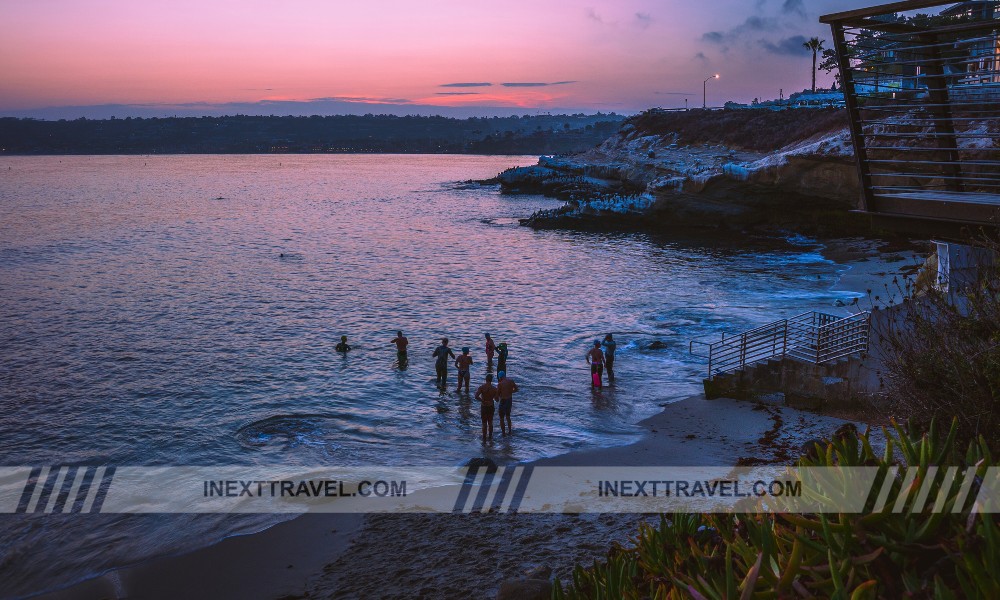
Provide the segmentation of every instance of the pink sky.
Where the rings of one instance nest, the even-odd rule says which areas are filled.
[[[870,4],[859,0],[709,0],[694,2],[640,0],[584,1],[368,0],[360,3],[331,0],[95,0],[1,0],[0,19],[0,114],[51,106],[109,104],[227,103],[332,98],[402,104],[512,106],[545,109],[561,108],[627,111],[701,103],[702,79],[718,71],[722,78],[709,83],[709,104],[777,96],[779,87],[787,94],[809,86],[809,55],[796,51],[796,36],[830,38],[829,30],[817,22],[818,15]],[[559,85],[507,86],[503,83],[555,83]],[[491,83],[487,86],[449,86],[462,83]]]

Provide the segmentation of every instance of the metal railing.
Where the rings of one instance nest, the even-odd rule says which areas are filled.
[[[708,374],[710,379],[722,373],[741,370],[751,364],[785,356],[818,364],[824,363],[867,351],[868,347],[870,326],[870,313],[866,311],[845,318],[813,311],[780,320],[737,334],[722,333],[721,339],[709,342],[700,337],[689,342],[689,351],[692,355],[708,359]],[[704,349],[696,353],[696,346]]]
[[[1000,129],[996,126],[1000,116],[1000,0],[951,1],[911,0],[823,16],[821,21],[831,26],[862,189],[862,211],[878,215],[978,224],[994,222],[1000,205]]]

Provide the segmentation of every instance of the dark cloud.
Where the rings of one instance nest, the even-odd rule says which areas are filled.
[[[436,95],[449,96],[457,96],[476,95],[480,95],[480,92],[437,92]]]
[[[636,12],[635,17],[636,23],[640,28],[645,29],[649,27],[652,24],[653,20],[652,16],[648,13]]]
[[[760,40],[759,44],[767,51],[774,54],[797,56],[811,54],[811,51],[803,46],[808,39],[801,35],[797,35],[774,42],[767,40]]]
[[[708,58],[704,53],[699,51],[694,55],[693,59],[705,63],[709,62]]]
[[[592,7],[588,7],[587,12],[587,17],[595,22],[603,24],[607,24],[603,17],[596,12]]]
[[[452,83],[442,84],[438,87],[455,87],[459,88],[472,87],[487,87],[492,85],[492,83],[486,82],[460,82],[458,83]]]
[[[805,7],[804,0],[784,0],[781,11],[786,14],[793,14],[803,18],[807,17]]]
[[[562,85],[576,83],[576,81],[560,81],[556,82],[507,82],[499,84],[505,87],[538,87]]]
[[[735,40],[748,33],[766,31],[771,31],[777,29],[778,23],[773,19],[754,15],[749,17],[741,24],[725,32],[719,31],[714,31],[708,32],[702,35],[702,40],[708,42],[719,44]]]

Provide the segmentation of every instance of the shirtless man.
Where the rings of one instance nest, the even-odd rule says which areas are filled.
[[[407,354],[408,339],[404,336],[402,331],[397,331],[397,337],[389,342],[397,347],[397,353],[401,359]]]
[[[512,396],[519,389],[515,381],[506,375],[499,380],[497,388],[499,399],[499,414],[501,431],[504,435],[512,433],[511,415],[512,403]]]
[[[442,338],[441,345],[436,348],[432,355],[436,360],[435,364],[436,372],[436,382],[439,387],[446,386],[448,360],[449,356],[453,359],[457,358],[448,346],[449,342],[447,338]]]
[[[603,374],[604,354],[601,349],[601,341],[595,341],[592,349],[587,353],[586,358],[587,362],[591,365],[592,383],[592,387],[601,387]]]
[[[466,393],[469,393],[470,379],[470,368],[473,363],[473,361],[470,355],[470,347],[462,347],[462,354],[456,358],[455,365],[458,371],[458,384],[455,392],[460,392],[464,379]]]
[[[487,374],[485,378],[485,383],[478,388],[474,398],[481,402],[482,433],[484,442],[493,439],[493,425],[495,409],[495,400],[497,396],[498,390],[492,383],[492,374]]]
[[[335,349],[337,352],[344,353],[351,351],[351,346],[347,342],[347,336],[341,336],[341,342],[336,345]]]

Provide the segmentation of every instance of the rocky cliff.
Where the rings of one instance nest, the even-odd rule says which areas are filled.
[[[585,220],[637,217],[648,223],[669,223],[711,227],[819,229],[842,226],[860,195],[848,130],[836,119],[811,135],[801,138],[803,127],[776,142],[800,136],[772,153],[759,150],[761,143],[746,144],[757,148],[699,141],[688,143],[692,136],[674,131],[659,131],[638,119],[632,119],[615,135],[590,151],[570,156],[541,158],[536,166],[509,169],[496,178],[505,193],[540,193],[568,200],[566,207],[534,215],[524,223],[536,227],[562,226]],[[809,117],[809,111],[797,111],[795,118]],[[816,117],[829,117],[827,110]]]

